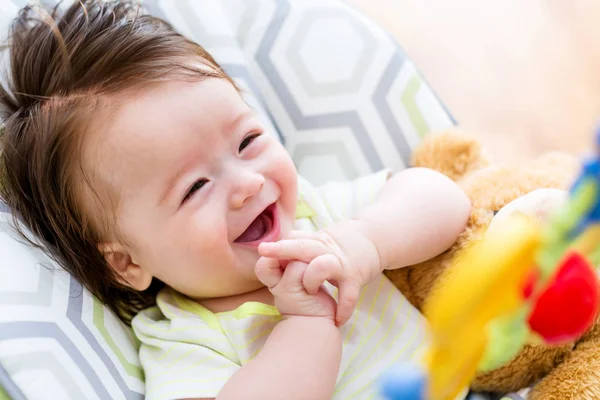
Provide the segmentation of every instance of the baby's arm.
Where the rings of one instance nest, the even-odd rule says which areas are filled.
[[[238,370],[227,382],[216,398],[217,400],[242,399],[278,400],[282,399],[299,400],[304,399],[309,400],[330,399],[333,395],[341,361],[342,341],[340,332],[334,321],[336,304],[333,298],[323,290],[311,295],[306,292],[301,280],[307,275],[305,263],[291,261],[283,271],[276,260],[262,258],[257,264],[255,271],[258,277],[274,295],[275,304],[284,318],[273,329],[260,353],[251,361]]]
[[[393,269],[419,263],[440,254],[451,246],[465,227],[470,211],[470,201],[457,184],[447,177],[435,171],[422,168],[411,168],[396,174],[389,180],[375,202],[361,210],[359,219],[332,226],[332,233],[353,226],[373,242],[378,251],[382,269]]]
[[[256,358],[239,370],[227,383],[219,394],[216,400],[233,399],[263,399],[267,400],[294,399],[332,399],[341,359],[341,334],[332,319],[323,317],[293,316],[278,323],[268,338],[264,347]]]

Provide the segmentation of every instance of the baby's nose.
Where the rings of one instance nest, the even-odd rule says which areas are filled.
[[[239,208],[243,206],[246,202],[258,194],[264,185],[265,183],[265,179],[262,175],[258,174],[246,175],[238,181],[231,196],[231,204],[232,208]]]

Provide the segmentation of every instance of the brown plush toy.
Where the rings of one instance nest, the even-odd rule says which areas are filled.
[[[472,210],[467,228],[460,236],[452,248],[439,256],[421,264],[402,269],[387,271],[387,275],[415,306],[421,309],[430,291],[444,270],[450,267],[453,255],[468,244],[480,239],[485,231],[512,212],[522,212],[542,219],[563,200],[580,167],[580,161],[572,156],[556,153],[545,155],[530,161],[503,165],[490,165],[482,153],[479,143],[473,138],[457,130],[430,135],[414,153],[413,165],[435,169],[453,179],[465,190],[472,202]],[[515,359],[497,370],[478,375],[472,385],[472,390],[506,393],[533,386],[527,398],[534,400],[600,399],[600,325],[598,324],[576,342],[559,347],[550,347],[543,345],[526,345]]]

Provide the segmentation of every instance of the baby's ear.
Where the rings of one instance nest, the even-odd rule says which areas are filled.
[[[146,290],[150,286],[153,277],[149,272],[133,262],[131,255],[125,247],[119,244],[113,243],[101,243],[98,247],[101,252],[104,256],[108,264],[117,274],[121,283],[134,289],[140,291]]]
[[[473,171],[484,167],[488,165],[488,161],[484,154],[480,144],[475,137],[464,132],[457,128],[451,128],[444,131],[427,135],[422,142],[415,150],[412,157],[412,166],[429,168],[437,171],[456,181]]]

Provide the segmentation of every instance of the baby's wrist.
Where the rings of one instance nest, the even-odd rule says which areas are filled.
[[[379,274],[384,270],[386,265],[375,242],[371,236],[369,226],[365,221],[358,219],[354,219],[335,224],[325,230],[335,239],[345,243],[339,243],[350,252],[358,255],[357,260],[360,260],[361,265],[367,265],[373,269],[371,273]],[[352,232],[355,234],[348,237],[348,232]],[[349,238],[346,240],[343,238]]]
[[[291,330],[296,332],[299,331],[310,332],[315,333],[324,330],[334,329],[339,330],[339,328],[336,324],[334,316],[315,316],[291,314],[287,314],[282,316],[282,318],[278,325],[282,324]]]
[[[283,321],[293,321],[293,323],[306,324],[316,324],[320,323],[324,324],[333,325],[335,326],[335,316],[331,315],[307,315],[287,313],[281,313]]]

